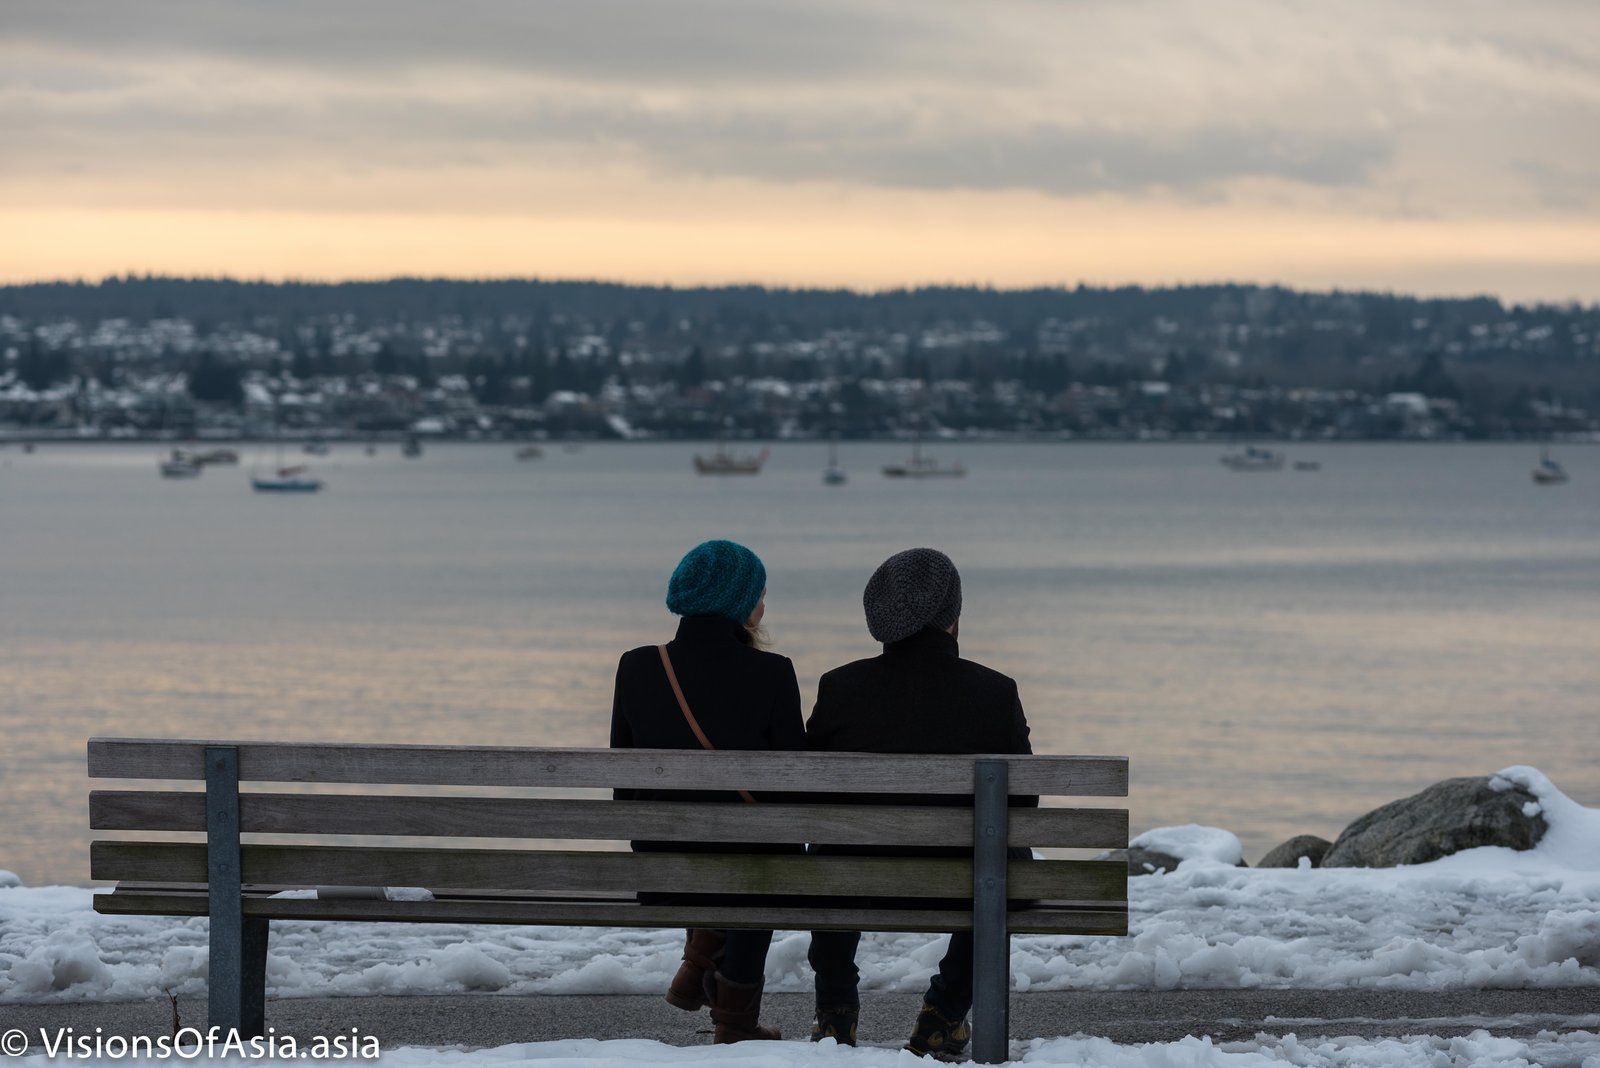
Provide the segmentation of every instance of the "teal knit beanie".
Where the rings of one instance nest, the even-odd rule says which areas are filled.
[[[686,554],[675,569],[669,581],[666,604],[672,613],[683,616],[712,615],[724,617],[743,624],[755,609],[766,587],[766,571],[759,557],[746,547],[728,540],[713,540],[701,543]]]

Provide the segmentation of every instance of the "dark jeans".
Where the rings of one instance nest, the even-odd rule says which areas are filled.
[[[808,960],[815,974],[816,1004],[818,1008],[859,1007],[858,979],[859,973],[854,960],[861,933],[852,931],[814,931],[808,953]],[[950,937],[949,945],[932,979],[924,1000],[950,1019],[963,1019],[971,1007],[973,992],[973,937],[971,932],[954,932]]]
[[[764,967],[773,932],[769,930],[728,929],[722,932],[726,940],[718,967],[723,977],[735,983],[758,985],[764,980]]]

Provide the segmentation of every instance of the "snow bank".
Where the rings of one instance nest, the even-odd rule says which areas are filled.
[[[1180,863],[1195,860],[1236,867],[1241,862],[1243,854],[1241,842],[1233,833],[1217,828],[1191,824],[1179,827],[1156,828],[1131,839],[1130,846],[1155,851],[1177,859]]]
[[[1575,804],[1532,768],[1512,767],[1498,777],[1528,787],[1546,815],[1550,831],[1533,850],[1475,849],[1427,864],[1393,869],[1252,869],[1233,867],[1236,838],[1211,828],[1167,828],[1139,836],[1186,858],[1176,872],[1131,878],[1129,938],[1017,936],[1011,944],[1014,989],[1336,988],[1359,987],[1410,989],[1600,987],[1600,812]],[[485,991],[576,994],[657,993],[678,966],[682,935],[679,931],[275,921],[267,978],[270,997]],[[207,932],[205,919],[99,916],[87,888],[0,888],[0,1003],[199,995],[205,991]],[[858,955],[864,989],[917,991],[924,987],[942,954],[945,938],[920,935],[868,934]],[[778,932],[766,964],[768,989],[809,992],[808,933]]]
[[[1100,1039],[1071,1037],[1011,1044],[1012,1065],[1080,1066],[1084,1068],[1265,1068],[1287,1064],[1300,1068],[1513,1068],[1600,1068],[1600,1036],[1587,1032],[1543,1032],[1531,1038],[1495,1037],[1485,1030],[1458,1037],[1413,1036],[1379,1040],[1340,1038],[1303,1042],[1292,1036],[1215,1044],[1206,1038],[1186,1038],[1177,1042],[1126,1046]],[[382,1051],[381,1063],[388,1068],[490,1068],[494,1066],[539,1065],[548,1068],[632,1068],[643,1065],[708,1065],[717,1068],[912,1068],[930,1063],[896,1049],[839,1047],[833,1042],[753,1042],[721,1047],[677,1047],[645,1040],[571,1040],[520,1044],[477,1050],[402,1047]],[[25,1068],[50,1068],[55,1063],[41,1054],[18,1059]],[[165,1061],[106,1061],[106,1065],[166,1065]]]

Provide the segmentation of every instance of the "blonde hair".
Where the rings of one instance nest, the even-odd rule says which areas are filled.
[[[747,644],[757,649],[770,649],[773,643],[769,633],[763,623],[752,623],[747,619],[742,625]]]

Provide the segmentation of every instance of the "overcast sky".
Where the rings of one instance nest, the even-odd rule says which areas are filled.
[[[0,233],[0,279],[94,276],[127,270],[323,278],[429,275],[584,277],[683,283],[739,281],[876,287],[946,281],[1005,285],[1236,280],[1445,293],[1490,292],[1513,299],[1600,300],[1600,5],[1590,0],[1343,2],[1268,0],[896,0],[584,0],[560,4],[515,0],[5,0],[0,10]]]

